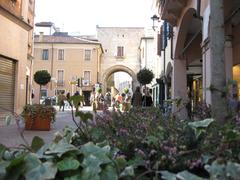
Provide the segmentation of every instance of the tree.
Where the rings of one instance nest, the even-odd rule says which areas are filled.
[[[154,75],[152,71],[148,69],[144,68],[145,69],[141,69],[137,74],[137,80],[138,80],[140,84],[144,85],[145,86],[144,88],[146,92],[147,88],[146,90],[146,84],[152,83],[151,82],[154,77]],[[144,104],[145,107],[146,104],[146,96],[145,96],[143,104]]]
[[[141,69],[137,74],[137,80],[138,80],[140,84],[145,85],[151,83],[151,82],[154,77],[154,75],[152,71],[148,69],[144,68],[145,69]]]
[[[49,71],[43,70],[39,70],[41,71],[37,71],[34,75],[34,81],[39,85],[40,85],[39,98],[39,102],[40,104],[41,89],[43,85],[45,85],[50,82],[51,78],[51,75],[47,72]]]
[[[211,0],[210,3],[210,10],[211,14],[210,19],[210,39],[211,61],[211,89],[212,111],[212,115],[215,119],[220,121],[222,123],[227,115],[227,104],[226,93],[224,93],[226,86],[225,60],[224,53],[225,44],[224,23],[224,9],[223,0]]]

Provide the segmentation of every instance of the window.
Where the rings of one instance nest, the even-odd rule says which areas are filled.
[[[61,89],[57,89],[55,93],[55,95],[59,95],[66,92],[64,91],[66,90]]]
[[[64,85],[64,70],[58,70],[57,73],[57,85]]]
[[[83,86],[88,86],[90,82],[90,71],[84,71],[84,76],[83,83],[82,81]]]
[[[43,99],[47,97],[48,96],[47,93],[47,89],[41,89],[40,94],[40,98]]]
[[[90,59],[91,61],[91,50],[85,50],[85,60],[89,61]]]
[[[123,57],[124,55],[124,47],[122,46],[118,46],[117,49],[117,57]]]
[[[42,54],[42,60],[48,60],[49,53],[48,49],[43,49]]]
[[[59,49],[58,52],[58,60],[64,60],[64,49]]]

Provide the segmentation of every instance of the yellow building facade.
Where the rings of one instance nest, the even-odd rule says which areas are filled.
[[[40,34],[35,36],[34,45],[34,59],[33,74],[37,71],[42,70],[46,70],[50,73],[51,77],[51,81],[47,85],[43,87],[40,94],[39,85],[33,82],[33,91],[34,95],[33,103],[39,103],[39,98],[43,99],[47,97],[52,97],[57,96],[62,90],[65,94],[69,92],[72,95],[78,91],[85,97],[85,104],[89,106],[90,95],[93,89],[98,82],[99,84],[100,62],[101,56],[103,51],[102,50],[101,44],[96,41],[77,38],[65,34],[47,35]]]
[[[24,105],[30,103],[31,91],[31,83],[32,61],[33,36],[34,12],[35,0],[0,0],[0,67],[0,122],[3,122],[4,117],[15,112],[19,114],[21,112]]]

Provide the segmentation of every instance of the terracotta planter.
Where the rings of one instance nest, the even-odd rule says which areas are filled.
[[[40,117],[37,117],[33,119],[30,117],[26,117],[25,120],[25,129],[28,130],[36,130],[45,131],[49,131],[50,129],[51,118],[49,116],[49,118],[47,117],[44,119]]]

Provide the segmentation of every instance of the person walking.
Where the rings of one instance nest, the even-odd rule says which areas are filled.
[[[111,106],[111,95],[110,91],[107,91],[104,97],[104,101],[106,106],[109,107]]]
[[[135,92],[133,93],[132,102],[132,106],[135,107],[141,107],[142,103],[142,93],[140,92],[140,88],[141,87],[137,86]]]
[[[66,100],[66,96],[65,96],[63,91],[62,91],[58,98],[59,102],[59,110],[60,112],[62,108],[62,111],[64,111],[65,103],[64,101]]]

